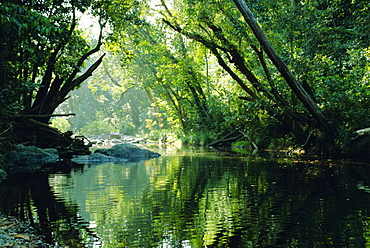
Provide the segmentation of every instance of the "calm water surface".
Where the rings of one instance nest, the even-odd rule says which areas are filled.
[[[46,168],[41,172],[30,175],[15,175],[0,184],[0,211],[29,220],[46,236],[49,241],[61,246],[78,247],[357,247],[370,247],[370,164],[356,163],[345,161],[287,158],[271,155],[242,157],[201,150],[160,150],[163,156],[149,161],[84,165],[61,165]]]

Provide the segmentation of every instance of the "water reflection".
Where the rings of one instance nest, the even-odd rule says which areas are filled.
[[[72,166],[67,164],[54,164],[53,168],[44,168],[48,171],[42,171],[31,174],[19,174],[11,176],[0,184],[0,211],[7,214],[15,216],[28,221],[34,226],[42,232],[48,242],[52,243],[56,240],[62,240],[58,243],[72,247],[85,247],[84,242],[80,234],[84,232],[91,233],[86,224],[78,215],[78,206],[73,204],[67,204],[64,200],[53,193],[48,181],[48,173],[51,171],[57,171],[68,176],[73,166],[76,171],[81,169],[79,165]]]
[[[73,247],[85,246],[90,247],[363,247],[370,246],[370,193],[366,190],[370,184],[370,165],[356,164],[343,161],[317,161],[313,160],[297,161],[280,158],[242,158],[210,153],[199,152],[195,154],[169,155],[146,161],[119,164],[109,163],[97,165],[86,165],[82,168],[63,172],[42,173],[21,182],[18,177],[12,181],[5,181],[0,187],[2,211],[31,217],[36,222],[60,244],[67,244]],[[10,195],[17,195],[16,200],[10,201]]]

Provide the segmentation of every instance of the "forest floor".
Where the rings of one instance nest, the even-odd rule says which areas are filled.
[[[38,235],[35,229],[25,222],[18,219],[14,217],[5,215],[0,213],[0,247],[8,247],[31,248],[43,248],[56,247],[45,242],[44,241],[42,236]]]

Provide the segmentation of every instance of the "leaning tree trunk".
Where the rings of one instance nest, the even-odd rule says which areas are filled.
[[[258,24],[253,14],[243,0],[233,0],[242,14],[245,20],[251,29],[261,45],[263,49],[266,53],[272,62],[279,71],[286,81],[292,90],[305,107],[310,113],[318,122],[323,129],[324,129],[333,139],[338,132],[338,130],[329,123],[321,111],[317,104],[309,94],[305,90],[288,68],[281,58],[273,48],[261,28]]]
[[[44,124],[48,124],[52,115],[58,106],[68,99],[68,94],[79,86],[92,75],[93,72],[98,68],[102,61],[105,54],[101,55],[85,72],[79,75],[84,62],[92,55],[100,51],[100,47],[102,46],[103,30],[104,24],[100,24],[100,31],[97,44],[92,49],[81,56],[77,61],[74,70],[65,78],[61,78],[55,71],[55,66],[58,59],[58,55],[69,42],[62,42],[50,58],[48,62],[47,68],[41,83],[41,87],[39,88],[33,103],[31,106],[24,111],[24,115],[35,115],[34,119]],[[71,29],[70,36],[75,27],[75,21],[74,19]],[[40,115],[40,117],[36,117],[36,115]]]

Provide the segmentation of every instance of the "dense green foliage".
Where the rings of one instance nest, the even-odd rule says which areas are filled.
[[[61,5],[56,3],[33,4],[29,3],[17,4],[10,2],[1,5],[1,44],[4,48],[1,52],[1,112],[4,116],[16,112],[52,114],[58,105],[58,113],[76,112],[77,116],[68,118],[70,126],[77,132],[91,135],[112,132],[130,134],[150,132],[170,132],[190,143],[195,142],[205,144],[236,129],[250,143],[262,148],[272,145],[315,145],[330,142],[344,149],[348,144],[350,134],[355,130],[370,126],[369,100],[370,37],[369,8],[367,1],[331,0],[333,1],[251,1],[247,3],[272,45],[317,105],[329,124],[336,132],[328,133],[295,94],[266,55],[233,1],[186,0],[182,1],[115,1],[96,1],[92,6],[88,1]],[[67,94],[59,96],[59,101],[49,103],[50,98],[38,99],[38,92],[52,86],[44,84],[51,59],[55,56],[49,80],[64,85],[77,77],[73,70],[84,65],[74,60],[87,54],[89,50],[86,39],[73,27],[76,10],[83,12],[89,8],[91,13],[100,16],[100,24],[108,22],[107,34],[105,42],[106,58],[85,85],[71,94],[67,104],[59,105],[67,99]],[[80,86],[80,82],[68,88],[68,93]],[[40,106],[39,101],[53,106],[47,109]]]
[[[90,2],[58,1],[54,2],[42,1],[35,3],[31,1],[4,1],[0,6],[1,40],[0,83],[2,89],[0,110],[2,118],[17,113],[52,114],[55,109],[64,99],[69,91],[68,87],[74,88],[79,85],[77,81],[82,79],[79,71],[89,50],[89,45],[76,28],[77,22],[77,12],[85,12],[90,6]],[[57,94],[58,90],[61,94]]]

